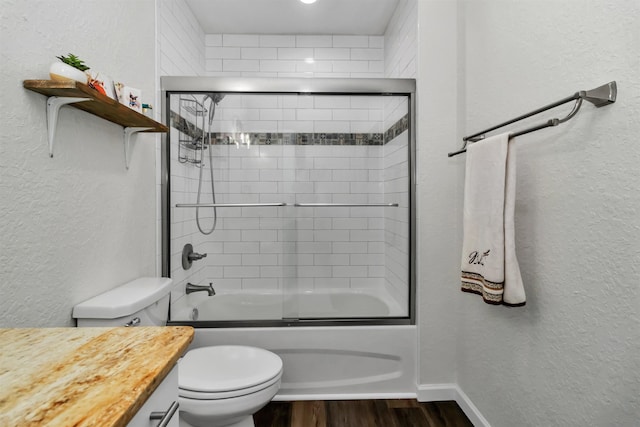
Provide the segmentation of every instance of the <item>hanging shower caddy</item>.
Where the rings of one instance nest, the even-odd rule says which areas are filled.
[[[181,126],[179,127],[178,152],[178,160],[182,163],[190,163],[198,167],[202,166],[203,153],[206,148],[205,141],[207,136],[205,130],[205,118],[208,112],[203,103],[192,97],[181,97],[179,100],[179,115],[182,120]]]

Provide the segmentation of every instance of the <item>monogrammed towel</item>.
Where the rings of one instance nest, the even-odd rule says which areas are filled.
[[[515,151],[507,133],[472,144],[467,148],[463,220],[464,234],[461,267],[462,291],[480,294],[486,303],[519,306],[527,303],[515,250],[514,232],[515,180]]]

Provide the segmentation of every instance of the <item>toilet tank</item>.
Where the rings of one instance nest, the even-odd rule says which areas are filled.
[[[75,306],[72,315],[76,319],[78,327],[94,327],[131,326],[164,326],[168,318],[169,303],[172,280],[168,278],[142,277],[124,284],[94,297]]]

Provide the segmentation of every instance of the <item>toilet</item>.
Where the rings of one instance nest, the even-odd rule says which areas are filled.
[[[220,345],[190,349],[178,363],[179,401],[179,422],[181,427],[254,427],[253,414],[266,405],[280,389],[283,362],[276,354],[261,348],[233,345]],[[167,321],[172,280],[168,278],[139,278],[74,306],[73,313],[79,327],[146,326],[164,326]]]

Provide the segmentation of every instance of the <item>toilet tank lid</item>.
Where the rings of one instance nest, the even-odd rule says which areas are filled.
[[[92,319],[113,319],[133,314],[149,306],[158,301],[170,292],[172,283],[172,279],[168,278],[148,277],[142,277],[124,284],[118,287],[96,296],[75,306],[72,314],[73,318]]]

